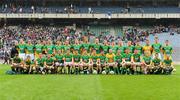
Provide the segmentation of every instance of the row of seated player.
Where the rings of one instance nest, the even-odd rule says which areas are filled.
[[[74,13],[90,13],[88,12],[93,13],[109,13],[107,12],[114,13],[124,13],[126,11],[128,13],[180,13],[180,8],[176,7],[155,7],[157,8],[151,7],[145,7],[139,8],[133,7],[128,10],[124,8],[120,7],[92,7],[90,11],[88,7],[79,7],[77,8],[76,8]],[[48,8],[42,7],[38,7],[33,11],[36,13],[66,13],[66,9],[63,8],[65,7],[46,7]],[[29,8],[25,7],[27,8],[17,8],[14,10],[11,8],[2,9],[1,7],[0,11],[2,13],[31,13],[33,12],[30,6]],[[23,10],[20,10],[21,9]]]
[[[13,72],[24,73],[33,73],[33,72],[46,74],[49,73],[75,74],[85,74],[90,73],[107,74],[111,73],[112,74],[142,74],[140,73],[147,74],[160,74],[164,73],[166,74],[170,74],[174,68],[172,62],[171,53],[172,55],[172,48],[169,44],[168,39],[163,47],[158,41],[158,38],[155,38],[155,44],[150,45],[148,40],[146,40],[146,45],[142,46],[137,42],[134,47],[129,40],[126,47],[121,40],[117,45],[111,44],[110,46],[106,40],[103,45],[98,44],[98,39],[96,39],[94,44],[90,44],[86,43],[79,44],[78,40],[76,40],[76,43],[72,45],[68,44],[68,40],[64,45],[59,44],[59,41],[55,47],[48,43],[38,44],[34,46],[28,40],[28,44],[24,44],[23,41],[16,45],[17,50],[19,50],[19,55],[16,54],[15,58],[13,58],[12,69]],[[82,44],[84,46],[81,48]],[[102,46],[102,50],[100,49]],[[163,53],[163,55],[160,54]]]

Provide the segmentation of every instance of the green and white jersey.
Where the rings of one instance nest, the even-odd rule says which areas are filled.
[[[160,53],[161,51],[161,47],[162,47],[160,43],[157,43],[152,45],[153,51],[153,53]]]
[[[113,53],[116,53],[118,49],[118,45],[113,45],[115,46],[110,46],[110,49],[112,49]]]
[[[37,61],[37,65],[42,66],[40,67],[44,67],[45,58],[37,58],[36,61]]]
[[[172,46],[163,46],[162,50],[163,48],[163,53],[166,54],[172,55],[170,54],[172,54],[172,50],[173,50]]]
[[[37,44],[35,45],[36,53],[40,54],[38,53],[42,53],[43,49],[44,46],[41,44]]]
[[[65,52],[66,51],[71,49],[71,45],[64,45]]]
[[[84,43],[82,45],[84,49],[89,50],[90,46],[90,44]]]
[[[108,51],[110,47],[107,45],[101,45],[102,48],[105,54],[109,52]]]
[[[56,55],[55,56],[56,61],[61,62],[63,61],[64,55],[58,55],[60,54]]]
[[[121,54],[124,53],[125,47],[123,46],[118,46],[118,49],[116,49],[121,51]]]
[[[55,60],[51,57],[52,58],[46,58],[45,61],[47,65],[52,65],[54,61]]]
[[[82,46],[81,44],[75,44],[71,46],[73,47],[72,48],[79,51]]]
[[[96,64],[98,57],[97,55],[91,55],[91,58],[94,64],[95,62]]]
[[[83,62],[86,63],[88,63],[90,58],[90,56],[88,55],[82,55],[81,57]]]
[[[139,54],[133,54],[133,58],[134,62],[140,62],[141,60],[141,55]]]
[[[64,55],[65,61],[66,62],[72,62],[73,55],[71,54],[66,54]]]
[[[26,47],[27,53],[29,54],[33,54],[34,52],[34,45],[30,44],[31,45],[27,44]]]
[[[81,55],[79,54],[75,54],[73,55],[74,61],[74,62],[78,63],[79,61],[80,63]]]
[[[121,54],[116,54],[115,57],[115,61],[119,63],[121,63],[123,58],[123,55]]]
[[[132,57],[132,54],[130,53],[126,54],[128,53],[124,53],[123,56],[123,57],[125,60],[126,61],[130,62]]]
[[[48,55],[49,54],[53,54],[54,46],[55,45],[47,45],[46,47]]]
[[[132,45],[130,46],[126,46],[125,49],[127,49],[127,47],[130,51],[130,53],[134,53],[134,46]]]
[[[22,61],[22,59],[18,57],[14,57],[13,59],[13,63],[21,63]]]
[[[155,66],[160,65],[161,61],[159,58],[155,58],[151,61],[153,62]]]
[[[21,53],[25,53],[25,49],[26,45],[24,44],[19,44],[18,43],[17,48],[20,54]]]
[[[142,54],[142,50],[143,50],[142,46],[138,45],[134,46],[134,49],[139,51],[137,52],[140,54]]]
[[[172,62],[172,60],[170,59],[168,60],[166,59],[162,62],[167,66],[171,66]]]
[[[31,65],[32,63],[33,62],[29,59],[26,59],[25,62],[26,65]]]
[[[152,59],[151,56],[143,56],[143,61],[147,64],[149,65],[150,64]]]
[[[101,64],[104,64],[106,61],[106,56],[104,55],[105,56],[101,55],[99,57]]]
[[[97,51],[95,52],[100,53],[100,46],[101,48],[100,44],[92,44],[91,47],[92,47]]]
[[[64,45],[55,45],[55,47],[56,51],[63,50],[64,50]]]

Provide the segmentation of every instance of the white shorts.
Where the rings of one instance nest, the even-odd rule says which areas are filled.
[[[64,65],[67,66],[67,65],[71,66],[72,64],[72,62],[65,62]]]
[[[34,61],[34,54],[26,54],[26,59],[29,55],[32,61],[33,59]]]
[[[114,61],[113,63],[109,63],[106,65],[110,66],[114,66],[115,65]]]
[[[135,62],[132,64],[140,66],[141,64],[141,62]]]
[[[161,61],[162,59],[162,57],[160,53],[158,53],[158,57]],[[153,60],[155,57],[155,53],[153,53]]]
[[[26,56],[26,54],[24,53],[19,53],[19,57],[24,60],[25,60]]]

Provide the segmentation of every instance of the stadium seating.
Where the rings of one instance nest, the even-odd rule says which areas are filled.
[[[180,13],[180,8],[176,7],[140,7],[142,8],[137,7],[134,7],[130,8],[129,14],[130,13]],[[95,13],[122,13],[125,9],[126,8],[120,7],[93,7],[91,8],[94,14]],[[64,8],[66,7],[49,7],[45,8],[41,7],[37,7],[35,12],[38,13],[45,13],[43,12],[50,13],[65,13]],[[77,11],[75,12],[82,13],[88,13],[88,7],[78,7],[74,9]],[[1,8],[0,9],[0,13],[11,13],[12,11],[12,9],[8,8],[6,10]],[[32,13],[31,8],[29,7],[24,7],[23,10],[24,13]],[[17,9],[16,13],[19,13],[19,8],[15,8]]]

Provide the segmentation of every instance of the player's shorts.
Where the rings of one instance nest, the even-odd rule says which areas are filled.
[[[23,60],[25,60],[26,56],[26,54],[24,53],[19,53],[19,57]]]
[[[89,66],[89,63],[83,62],[82,61],[82,65],[85,66]]]
[[[158,57],[161,61],[162,59],[161,53],[158,53]],[[153,53],[153,60],[155,57],[155,53]]]
[[[33,59],[34,61],[34,54],[26,54],[26,59],[29,55],[32,61]]]
[[[137,66],[141,66],[142,65],[141,62],[134,62],[133,64]]]
[[[116,64],[113,62],[111,63],[107,63],[108,66],[114,66]]]
[[[78,62],[74,62],[74,64],[73,65],[77,67],[79,67],[80,63]]]
[[[67,66],[72,66],[72,62],[65,62],[64,65]]]
[[[126,62],[123,64],[128,65],[132,65],[132,63],[130,62]]]

